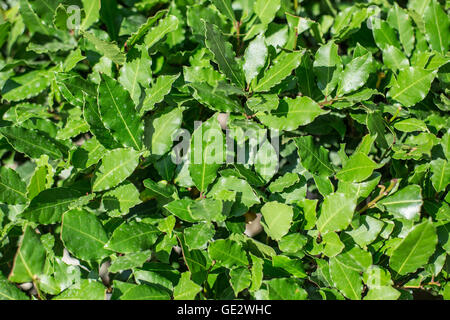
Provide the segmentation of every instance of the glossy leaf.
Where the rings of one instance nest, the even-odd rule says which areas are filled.
[[[264,65],[268,55],[268,50],[265,43],[265,37],[262,35],[258,35],[249,45],[246,50],[244,56],[245,61],[243,65],[243,69],[245,73],[245,77],[248,84],[257,76]]]
[[[321,146],[318,147],[314,144],[312,136],[306,136],[304,137],[300,137],[295,140],[302,165],[311,173],[315,174],[328,176],[332,174],[334,171],[328,157],[328,151]]]
[[[366,155],[362,153],[354,153],[349,159],[344,166],[336,175],[337,178],[344,181],[357,182],[363,181],[367,178],[372,174],[373,170],[377,168],[377,164],[371,159]]]
[[[44,190],[32,199],[28,208],[24,211],[23,215],[31,221],[38,222],[42,224],[50,224],[62,221],[61,220],[62,214],[66,212],[79,201],[81,201],[82,193],[76,190],[67,188],[63,188],[53,188]]]
[[[284,79],[291,74],[292,70],[296,69],[300,65],[301,61],[304,51],[299,52],[282,52],[276,59],[273,64],[269,69],[265,71],[261,79],[258,80],[257,84],[253,87],[253,91],[258,92],[263,92],[268,91],[274,86],[280,83]]]
[[[428,261],[429,257],[433,254],[437,243],[437,239],[436,230],[430,221],[425,221],[420,224],[416,225],[400,243],[394,250],[391,256],[389,263],[390,267],[400,275],[404,275],[411,272],[415,272],[418,268]]]
[[[142,114],[150,110],[154,109],[156,103],[160,103],[164,98],[170,91],[174,82],[178,79],[179,75],[165,75],[158,77],[156,81],[152,87],[145,90],[146,97],[143,102],[142,108],[138,111]]]
[[[0,167],[0,201],[5,203],[12,204],[27,203],[26,187],[25,183],[21,179],[19,175],[13,170],[5,167]]]
[[[220,70],[236,85],[241,88],[245,88],[245,77],[243,72],[241,68],[237,62],[236,62],[234,53],[232,50],[231,44],[227,42],[218,27],[205,21],[205,43],[208,49],[212,52]]]
[[[409,185],[390,196],[381,200],[379,203],[388,210],[391,214],[401,218],[411,219],[415,219],[419,215],[421,206],[423,202],[422,199],[421,190],[420,186],[416,185]]]
[[[181,277],[178,284],[174,288],[174,300],[194,300],[195,297],[202,289],[203,288],[191,280],[190,279],[191,273],[189,272],[184,272],[181,276]]]
[[[424,99],[428,93],[432,82],[435,76],[435,72],[413,67],[401,69],[395,82],[388,94],[391,98],[403,104],[404,106],[409,107]]]
[[[158,230],[153,226],[149,224],[138,222],[132,221],[128,223],[124,223],[115,229],[111,237],[104,247],[107,249],[122,253],[131,253],[136,251],[140,251],[147,250],[156,242],[157,238]]]
[[[103,75],[101,84],[100,84],[98,92],[98,100],[101,117],[106,128],[110,130],[115,139],[120,142],[126,147],[132,147],[139,151],[142,147],[142,140],[143,126],[128,92],[117,82],[113,79],[106,75]]]
[[[200,191],[205,191],[208,187],[216,178],[217,171],[225,160],[223,135],[219,124],[216,118],[214,117],[204,123],[195,130],[192,136],[191,143],[191,152],[189,170],[192,180]]]
[[[63,145],[43,132],[37,130],[27,129],[20,127],[0,127],[0,132],[17,151],[25,154],[33,158],[38,158],[42,155],[47,155],[52,159],[59,159],[63,157],[67,154],[67,147]]]
[[[253,5],[254,10],[256,14],[259,18],[263,24],[269,24],[274,18],[276,14],[276,13],[279,9],[281,4],[279,0],[269,1],[260,0],[256,0]]]
[[[449,39],[448,34],[448,29],[450,24],[447,15],[443,9],[438,1],[432,0],[426,8],[423,13],[424,14],[423,18],[425,26],[425,33],[428,41],[432,49],[445,54],[448,49],[448,43]]]
[[[317,228],[321,233],[325,233],[331,231],[337,231],[344,230],[350,223],[353,217],[354,212],[356,205],[353,198],[349,195],[344,194],[340,193],[334,193],[326,196],[321,208],[321,213],[317,221]]]
[[[139,161],[139,153],[132,149],[115,149],[105,154],[102,158],[102,163],[96,172],[92,186],[92,191],[100,191],[109,189],[119,184],[132,174],[132,173],[137,166]]]
[[[295,99],[285,98],[280,101],[278,108],[268,113],[258,113],[257,116],[261,121],[264,124],[273,129],[291,131],[296,129],[300,126],[306,125],[312,122],[315,118],[328,112],[320,108],[318,104],[309,97],[299,97]]]
[[[45,258],[45,250],[36,232],[30,226],[26,226],[23,234],[21,237],[16,255],[14,259],[14,264],[8,279],[13,282],[17,282],[21,283],[35,280],[44,270]]]
[[[289,230],[292,223],[293,217],[293,209],[289,206],[281,203],[275,202],[268,202],[261,208],[261,212],[264,219],[263,227],[266,232],[269,236],[275,240],[280,240],[283,236],[287,234]]]
[[[220,261],[222,265],[230,267],[233,266],[246,266],[248,263],[248,259],[240,244],[229,239],[222,239],[214,242],[210,244],[208,248],[208,252],[211,259],[215,260]]]
[[[103,248],[108,239],[105,231],[100,221],[91,213],[84,210],[74,209],[64,214],[62,224],[61,238],[66,248],[75,256],[81,259],[88,260],[99,260],[108,255],[108,251]]]

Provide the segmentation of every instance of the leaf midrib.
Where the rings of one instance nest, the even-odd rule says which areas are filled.
[[[112,101],[121,119],[124,124],[127,131],[129,135],[132,139],[138,151],[140,148],[135,138],[131,132],[129,127],[123,116],[118,106],[115,101],[114,97],[110,88],[107,80],[104,80],[105,84]]]

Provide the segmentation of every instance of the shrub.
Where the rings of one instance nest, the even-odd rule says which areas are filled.
[[[82,1],[1,0],[2,13],[0,21],[0,79],[2,103],[0,111],[0,299],[217,299],[374,299],[449,298],[450,239],[449,177],[449,32],[448,1],[378,1],[354,3],[350,1],[244,0],[138,0]]]

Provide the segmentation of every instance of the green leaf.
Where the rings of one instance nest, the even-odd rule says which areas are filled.
[[[420,186],[416,185],[408,185],[387,198],[385,198],[378,202],[381,205],[386,208],[387,211],[392,214],[398,218],[402,218],[412,220],[416,219],[419,216],[421,207],[423,202],[422,199],[421,190]]]
[[[65,300],[135,300],[139,299],[250,300],[345,300],[418,299],[420,286],[436,299],[450,298],[448,281],[450,243],[449,168],[450,136],[448,116],[450,72],[448,0],[373,1],[223,0],[196,1],[142,0],[10,0],[0,5],[0,97],[0,299]],[[21,249],[30,259],[19,259]],[[29,262],[36,269],[27,272]],[[13,271],[10,281],[3,277]]]
[[[397,300],[401,295],[401,293],[397,290],[390,286],[379,286],[381,287],[372,288],[368,291],[367,295],[364,298],[364,300]]]
[[[15,286],[9,282],[2,276],[0,276],[0,300],[29,300],[29,297],[23,292]]]
[[[84,105],[83,112],[85,121],[88,123],[91,132],[105,148],[111,149],[118,148],[121,146],[112,134],[110,130],[105,127],[101,118],[99,108],[95,100],[85,96],[86,100]]]
[[[359,227],[347,232],[358,245],[363,248],[374,241],[384,226],[383,222],[370,216],[365,215],[360,218],[360,223]]]
[[[215,111],[226,112],[242,112],[243,110],[239,102],[227,96],[225,92],[221,91],[217,88],[213,88],[205,83],[190,83],[189,86],[194,90],[193,95],[196,100],[205,105],[211,109]]]
[[[373,68],[373,59],[371,54],[369,53],[364,55],[356,58],[347,64],[344,70],[340,76],[340,82],[338,86],[337,93],[338,96],[347,94],[356,90],[362,87],[366,82]]]
[[[448,43],[449,39],[448,35],[448,31],[450,24],[448,17],[446,13],[442,8],[440,4],[437,0],[432,0],[426,8],[423,13],[423,18],[425,25],[425,34],[430,45],[432,49],[437,51],[443,54],[447,53],[448,49]]]
[[[170,300],[170,296],[168,292],[156,285],[152,284],[141,284],[143,285],[138,285],[131,288],[124,293],[120,298],[120,300]]]
[[[79,148],[73,152],[71,161],[76,168],[80,168],[84,169],[98,163],[106,151],[102,144],[99,143],[95,136],[87,141]]]
[[[344,248],[345,246],[341,241],[337,233],[333,232],[329,232],[325,234],[324,234],[322,238],[325,245],[324,247],[323,254],[329,257],[333,257],[340,253]]]
[[[263,226],[265,231],[269,236],[275,240],[280,240],[283,236],[287,234],[290,228],[293,221],[293,210],[291,206],[282,203],[276,202],[268,202],[261,208],[261,212],[264,219],[261,223]]]
[[[437,192],[445,191],[445,190],[447,186],[450,182],[450,167],[447,160],[439,159],[437,159],[430,162],[432,175],[431,178],[432,183],[434,187]]]
[[[341,193],[334,193],[326,196],[322,205],[320,215],[317,221],[317,227],[320,232],[324,233],[332,231],[340,231],[345,229],[350,223],[353,217],[354,211],[356,206],[354,198],[350,195],[345,194]]]
[[[393,46],[389,45],[388,45],[384,51],[383,49],[383,61],[386,65],[387,66],[394,71],[395,71],[409,67],[409,61],[401,50]]]
[[[17,151],[25,154],[33,158],[38,158],[42,155],[47,155],[52,159],[60,159],[67,155],[67,147],[63,145],[43,132],[38,130],[27,129],[20,127],[0,127],[0,132]]]
[[[215,116],[210,119],[199,126],[192,135],[190,157],[189,172],[192,179],[197,188],[203,193],[208,187],[216,178],[217,171],[221,166],[225,159],[224,144],[224,139],[220,125],[216,117]]]
[[[389,266],[400,275],[405,275],[414,272],[419,268],[427,263],[434,251],[438,240],[437,237],[436,231],[433,225],[430,221],[424,221],[414,227],[400,243],[396,247],[392,253],[389,263]]]
[[[307,237],[299,233],[292,233],[285,236],[280,240],[279,239],[278,243],[280,250],[286,253],[295,253],[300,251],[305,245],[307,241]]]
[[[46,27],[43,20],[38,16],[28,0],[20,0],[20,13],[22,17],[23,23],[25,23],[28,29],[33,33],[37,32],[46,35],[50,35],[50,28]]]
[[[152,28],[146,35],[144,39],[144,43],[146,48],[148,49],[152,48],[155,44],[164,38],[164,36],[177,29],[179,23],[179,19],[173,15],[169,15],[163,19],[159,21],[158,25]]]
[[[205,43],[208,49],[213,53],[215,61],[218,64],[220,71],[224,73],[228,79],[241,88],[245,88],[245,77],[240,65],[236,62],[234,53],[232,47],[230,43],[226,41],[221,31],[217,26],[204,21],[205,31]]]
[[[100,113],[105,127],[109,129],[114,137],[126,147],[132,147],[139,151],[142,147],[142,141],[143,125],[128,92],[116,81],[105,74],[103,74],[101,83],[98,92],[98,100]]]
[[[284,52],[279,54],[270,68],[264,72],[263,76],[258,80],[257,84],[253,87],[253,91],[258,92],[262,92],[269,91],[273,87],[278,84],[284,79],[292,73],[292,70],[296,69],[300,64],[305,51],[293,52]]]
[[[232,192],[236,197],[233,196],[234,202],[230,214],[233,215],[239,216],[242,214],[247,212],[249,208],[256,204],[260,203],[259,198],[253,189],[246,180],[238,178],[234,176],[230,176],[228,177],[220,177],[208,193],[208,197],[211,197],[220,200],[220,195],[227,191]]]
[[[271,300],[306,300],[308,296],[307,292],[300,285],[295,279],[291,278],[275,278],[267,281],[268,291],[268,298]]]
[[[148,125],[146,122],[145,131],[145,135],[144,142],[153,157],[157,159],[161,157],[169,151],[173,144],[175,132],[180,128],[182,121],[182,114],[183,110],[179,108],[174,108],[172,109],[166,109],[162,112],[156,113],[148,120]]]
[[[9,168],[5,167],[0,167],[0,201],[5,203],[15,205],[13,204],[27,203],[26,187],[25,183],[21,179],[19,175],[13,170]]]
[[[117,149],[107,152],[102,158],[102,163],[96,172],[93,180],[92,189],[94,192],[107,190],[119,184],[132,174],[139,162],[139,157],[140,153],[132,149],[128,148],[129,149]]]
[[[389,46],[393,46],[401,50],[401,45],[398,39],[394,29],[385,21],[378,19],[380,18],[372,19],[372,31],[375,42],[380,49],[384,51]]]
[[[274,176],[278,169],[278,156],[274,148],[270,142],[267,139],[260,147],[257,152],[255,156],[254,162],[255,170],[264,180],[268,182]]]
[[[355,245],[347,245],[347,247],[338,255],[335,258],[342,264],[353,270],[360,272],[364,272],[371,266],[373,262],[373,258],[370,252],[364,250]]]
[[[230,283],[236,296],[242,291],[250,286],[251,282],[251,274],[249,270],[247,268],[243,267],[237,267],[239,268],[232,269],[230,272]]]
[[[154,110],[155,104],[162,102],[165,96],[171,91],[173,83],[179,78],[179,73],[175,75],[163,75],[157,78],[155,84],[151,88],[147,88],[145,91],[146,98],[144,99],[142,107],[139,111],[141,115],[150,110]]]
[[[82,32],[84,38],[95,46],[95,49],[102,55],[108,58],[118,65],[122,65],[126,62],[126,58],[125,54],[121,51],[115,43],[105,41],[98,38],[90,32]]]
[[[156,12],[154,16],[148,18],[147,21],[140,26],[137,31],[131,34],[126,43],[127,47],[131,49],[135,44],[139,42],[142,37],[144,37],[148,31],[158,20],[159,19],[166,14],[168,10],[161,10],[157,12]]]
[[[414,48],[415,38],[414,33],[414,29],[412,25],[411,20],[406,10],[402,9],[397,3],[394,3],[394,7],[390,10],[388,15],[387,20],[390,26],[396,29],[399,35],[400,41],[404,49],[407,56],[410,56]]]
[[[174,288],[173,294],[174,298],[174,300],[194,300],[196,296],[202,289],[202,287],[197,284],[190,279],[191,277],[191,273],[189,272],[185,272],[181,274],[181,277],[178,283]]]
[[[430,71],[415,67],[410,67],[400,70],[396,80],[394,80],[394,84],[388,92],[388,96],[408,107],[412,106],[424,99],[430,90],[431,83],[435,76],[435,71]]]
[[[370,135],[375,136],[376,134],[376,141],[379,146],[383,148],[387,148],[389,147],[385,134],[386,121],[382,118],[381,112],[372,112],[367,114],[366,120],[366,124],[369,131]]]
[[[259,18],[262,23],[266,25],[270,23],[274,18],[277,12],[280,8],[281,2],[280,0],[267,1],[261,0],[256,0],[253,5],[253,7],[254,11]]]
[[[184,216],[182,216],[187,218],[186,213],[188,212],[195,221],[224,221],[225,217],[222,215],[223,205],[220,200],[206,199],[200,199],[202,200],[188,202],[188,207],[183,206],[184,212],[183,210]],[[175,212],[174,214],[178,216]]]
[[[17,124],[20,124],[32,118],[47,118],[51,115],[47,112],[47,108],[44,106],[36,104],[25,103],[21,103],[9,108],[4,114],[2,119],[13,122]]]
[[[257,257],[250,253],[252,263],[251,272],[251,285],[249,289],[251,291],[255,291],[259,289],[261,287],[263,278],[263,259]]]
[[[370,194],[376,187],[379,183],[381,176],[378,172],[374,172],[367,180],[359,183],[349,182],[344,181],[340,180],[338,184],[338,192],[339,192],[354,196],[358,203],[362,200],[368,197]]]
[[[340,75],[342,70],[342,65],[341,60],[338,54],[338,47],[332,40],[326,44],[321,46],[317,51],[315,55],[315,59],[313,65],[313,71],[317,78],[317,85],[324,95],[326,97],[330,96],[336,86]]]
[[[209,255],[211,259],[219,261],[222,265],[226,267],[239,266],[247,266],[248,262],[247,256],[241,245],[237,242],[233,241],[229,239],[221,239],[213,242],[209,245],[208,250]]]
[[[298,174],[288,172],[271,183],[268,188],[272,193],[281,192],[286,188],[287,188],[293,185],[299,181],[299,177]]]
[[[79,266],[66,264],[60,257],[54,257],[52,265],[52,269],[53,273],[52,275],[47,274],[40,276],[40,280],[39,285],[42,291],[52,295],[56,295],[60,293],[64,290],[70,287],[75,283],[80,282],[80,271],[78,267]],[[49,249],[46,245],[47,252],[49,253]]]
[[[262,123],[271,128],[278,130],[282,130],[291,131],[296,130],[299,126],[303,126],[313,122],[316,117],[328,113],[328,111],[321,109],[319,105],[309,97],[298,97],[294,99],[285,97],[280,103],[277,109],[272,111],[269,113],[257,113],[257,117]]]
[[[176,188],[165,181],[161,181],[157,183],[151,180],[151,179],[147,179],[142,182],[144,182],[144,186],[152,191],[155,195],[156,196],[161,198],[162,199],[167,199],[178,198]]]
[[[260,71],[264,66],[268,55],[268,51],[267,47],[265,43],[265,39],[264,35],[260,34],[253,40],[249,44],[244,54],[244,61],[243,68],[247,84],[249,84],[258,75]]]
[[[349,268],[345,265],[340,262],[337,258],[333,257],[334,258],[330,258],[330,273],[333,284],[341,292],[348,298],[354,300],[360,300],[363,288],[362,280],[360,274],[356,271]]]
[[[14,259],[14,263],[8,279],[12,282],[17,282],[21,283],[25,282],[34,281],[39,277],[44,270],[45,258],[45,250],[36,232],[30,226],[25,226],[24,232],[19,241],[19,246]]]
[[[132,183],[126,182],[113,189],[103,194],[102,198],[102,202],[105,209],[110,217],[115,217],[122,216],[128,214],[129,210],[133,207],[141,203],[139,196],[139,191]]]
[[[107,235],[99,219],[93,214],[81,209],[74,209],[63,214],[61,237],[65,247],[76,257],[85,260],[100,260],[108,255],[110,253],[103,248],[108,240]]]
[[[217,8],[219,12],[220,12],[234,23],[236,22],[236,18],[232,7],[231,0],[212,0],[213,5]]]
[[[348,160],[340,171],[335,176],[340,180],[351,182],[360,182],[366,179],[372,175],[373,170],[377,168],[377,164],[366,155],[360,152],[356,152]]]
[[[142,92],[142,87],[147,87],[150,82],[152,73],[151,66],[152,62],[148,54],[147,50],[142,50],[140,55],[134,59],[130,61],[126,62],[120,70],[120,75],[118,79],[120,83],[129,93],[135,105],[139,105]]]
[[[427,125],[421,120],[414,118],[407,118],[409,119],[402,120],[394,124],[395,129],[404,132],[425,131],[428,131]]]
[[[103,284],[97,281],[85,279],[81,279],[79,286],[74,286],[66,290],[59,295],[53,298],[55,300],[106,300],[106,287],[103,286]]]
[[[29,99],[36,96],[45,90],[50,84],[50,80],[47,71],[35,70],[37,71],[32,71],[25,74],[13,77],[9,80],[12,82],[10,90],[4,91],[8,86],[3,87],[2,91],[2,95],[4,99],[11,102],[24,100]]]
[[[324,196],[334,192],[334,187],[332,183],[328,177],[324,176],[322,176],[314,175],[313,178],[319,192]]]
[[[305,136],[294,139],[298,149],[298,153],[303,167],[311,173],[319,175],[330,176],[334,171],[330,162],[329,163],[328,151],[321,146],[316,146],[313,141],[313,136]]]
[[[23,212],[23,216],[27,219],[34,222],[38,222],[41,224],[53,224],[61,221],[62,215],[78,203],[81,199],[82,193],[74,189],[64,188],[60,187],[58,188],[53,188],[44,190],[34,197],[27,209]]]
[[[277,268],[281,268],[283,269],[297,278],[303,278],[307,277],[307,275],[305,271],[302,263],[301,260],[297,259],[291,259],[285,256],[281,255],[277,255],[272,258],[272,263],[273,267]]]
[[[147,250],[156,242],[158,235],[158,230],[152,225],[140,222],[130,221],[132,222],[126,222],[122,224],[116,229],[114,231],[111,237],[105,246],[107,249],[122,253],[129,253]]]
[[[305,96],[307,96],[313,99],[316,99],[320,97],[321,93],[315,79],[315,75],[313,69],[313,60],[311,55],[309,52],[305,52],[305,53],[302,57],[301,63],[296,70],[296,75],[299,88],[301,93]]]
[[[101,5],[101,1],[99,0],[82,0],[83,4],[83,8],[85,13],[85,17],[81,23],[80,28],[82,30],[87,30],[94,23],[99,19],[99,13]]]
[[[120,271],[127,270],[138,267],[141,267],[146,261],[150,259],[151,255],[151,250],[146,250],[148,251],[129,253],[119,257],[113,261],[108,269],[108,271],[112,273],[116,273]]]

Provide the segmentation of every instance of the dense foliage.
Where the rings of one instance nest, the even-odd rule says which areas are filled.
[[[227,0],[4,0],[0,2],[0,117],[0,299],[241,299],[377,299],[450,298],[450,237],[450,202],[449,59],[449,1],[430,0],[391,1]]]

